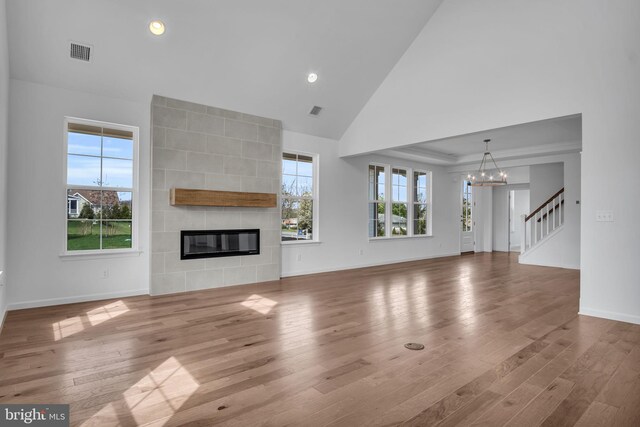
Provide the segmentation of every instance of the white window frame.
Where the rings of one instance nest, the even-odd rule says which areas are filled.
[[[369,200],[369,175],[368,171],[370,166],[376,166],[383,167],[385,172],[385,194],[388,198],[384,200],[385,204],[385,236],[377,236],[373,237],[369,236],[369,226],[368,209],[367,212],[367,236],[370,241],[383,240],[393,240],[407,238],[419,238],[432,237],[433,218],[432,215],[432,193],[433,189],[432,172],[424,169],[414,168],[398,165],[394,165],[375,162],[371,162],[367,164],[367,172],[366,176],[367,182],[367,210],[370,203],[377,202],[374,200]],[[407,235],[390,235],[392,224],[392,206],[394,202],[392,192],[393,188],[392,181],[393,169],[399,169],[407,172]],[[427,234],[415,234],[413,228],[413,214],[415,202],[414,197],[414,188],[413,175],[414,171],[426,173],[428,182],[427,191]],[[397,203],[406,203],[398,201]]]
[[[432,212],[432,172],[424,169],[413,169],[411,176],[411,193],[409,198],[411,205],[411,232],[414,237],[427,237],[432,236],[432,225],[433,221]],[[414,182],[414,173],[417,172],[426,174],[427,184],[427,197],[425,203],[427,207],[426,213],[427,217],[426,226],[426,234],[415,234],[414,229],[414,221],[413,217],[415,205],[420,204],[417,200],[414,200],[415,191],[414,190],[415,183]]]
[[[389,238],[388,233],[391,227],[389,215],[390,209],[391,185],[389,177],[391,165],[372,162],[367,165],[367,173],[366,175],[367,185],[366,189],[367,193],[367,229],[369,229],[369,222],[368,211],[370,203],[379,203],[380,200],[370,199],[369,194],[369,166],[380,167],[384,168],[385,180],[385,197],[388,197],[383,201],[385,204],[385,236],[368,236],[369,232],[367,230],[367,234],[369,240],[381,240]]]
[[[391,190],[390,201],[391,206],[389,220],[390,225],[389,232],[389,237],[393,238],[412,237],[412,231],[409,221],[411,221],[413,216],[412,205],[412,189],[410,181],[413,179],[413,172],[411,168],[400,167],[391,165],[389,177],[391,181],[390,186]],[[407,234],[403,235],[399,234],[397,235],[393,235],[393,204],[407,204],[406,231]],[[394,170],[404,171],[407,183],[405,187],[406,197],[406,201],[396,201],[393,194],[394,186],[393,180]]]
[[[139,231],[139,181],[139,128],[135,126],[71,117],[65,117],[63,131],[63,179],[62,186],[64,193],[64,200],[66,205],[68,199],[67,168],[68,144],[68,127],[70,123],[99,127],[132,132],[133,136],[133,157],[132,155],[133,178],[132,187],[124,189],[117,187],[102,187],[102,190],[111,191],[127,191],[131,190],[132,194],[131,220],[132,228],[132,243],[131,248],[69,251],[67,248],[68,230],[68,209],[65,209],[61,256],[68,257],[105,256],[134,253],[139,253],[139,241],[138,237]],[[95,190],[95,186],[78,186],[74,185],[73,188]]]
[[[279,237],[282,245],[299,245],[320,243],[319,199],[319,165],[320,157],[318,153],[313,153],[295,150],[291,150],[283,149],[280,158],[280,178],[281,184],[284,173],[282,166],[283,156],[284,154],[288,154],[306,156],[312,158],[312,171],[313,175],[312,179],[313,185],[312,199],[313,209],[312,216],[313,214],[313,235],[312,239],[298,240],[282,241],[282,236]],[[282,198],[284,197],[282,193],[282,186],[280,186],[280,221],[282,221]]]
[[[471,181],[465,177],[462,181],[462,187],[461,207],[460,211],[463,221],[464,217],[462,214],[464,211],[464,203],[465,195],[470,195],[471,199],[470,208],[471,213],[470,218],[469,224],[470,228],[469,230],[464,230],[465,223],[461,220],[461,232],[474,232],[475,226],[474,219],[475,198],[473,192],[473,187],[469,185],[469,187],[465,184]],[[468,187],[472,190],[470,192],[466,192],[466,187]]]

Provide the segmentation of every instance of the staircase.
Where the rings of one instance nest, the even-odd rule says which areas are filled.
[[[521,220],[521,257],[541,245],[548,240],[560,230],[564,223],[564,188],[562,188],[531,213],[528,215],[522,215]]]

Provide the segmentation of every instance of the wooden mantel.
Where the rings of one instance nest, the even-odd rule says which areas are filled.
[[[173,206],[205,206],[228,207],[247,207],[270,208],[277,207],[277,195],[273,193],[232,192],[228,191],[204,190],[176,188],[170,189],[170,204]]]

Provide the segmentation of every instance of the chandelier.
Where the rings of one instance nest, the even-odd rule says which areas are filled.
[[[470,174],[466,177],[470,182],[472,186],[498,186],[507,184],[507,174],[497,166],[497,164],[489,151],[488,146],[491,139],[485,139],[485,151],[479,168],[475,175]],[[491,163],[493,164],[493,168],[491,168]]]

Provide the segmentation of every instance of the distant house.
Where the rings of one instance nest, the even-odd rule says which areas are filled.
[[[69,190],[67,196],[68,214],[68,218],[78,218],[85,204],[88,204],[97,215],[100,211],[102,206],[112,206],[116,204],[122,204],[119,199],[117,191],[82,190]]]
[[[296,218],[287,218],[282,220],[282,224],[288,228],[297,227],[298,223],[298,219]]]

